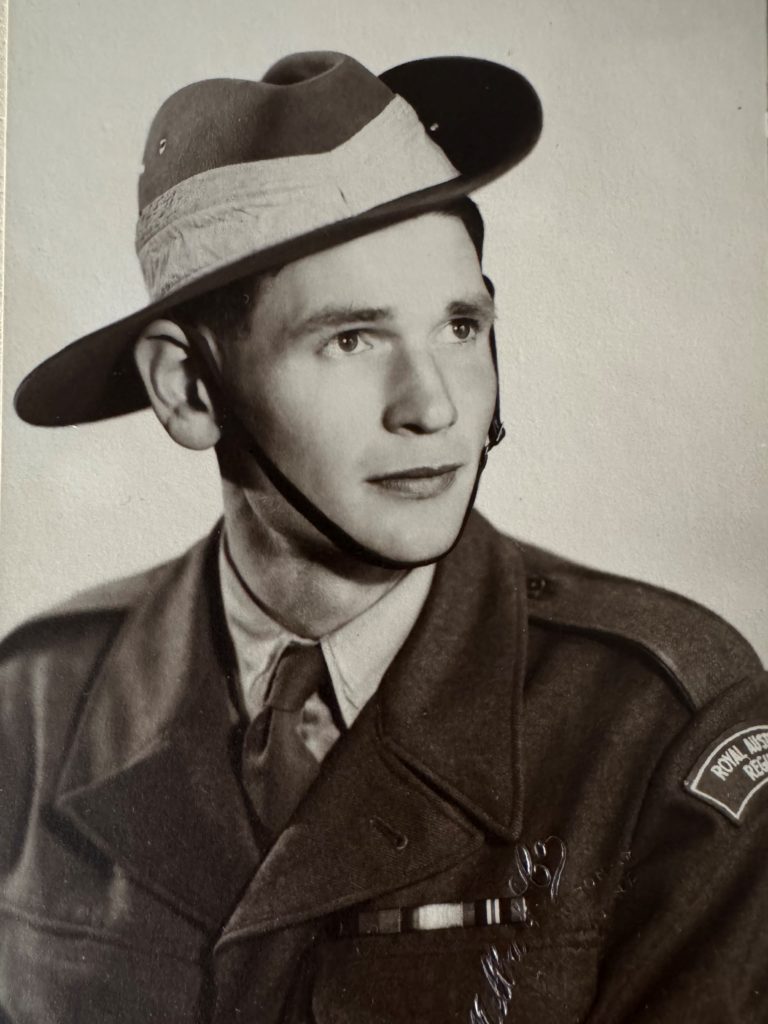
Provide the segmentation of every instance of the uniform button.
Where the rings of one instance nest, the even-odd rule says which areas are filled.
[[[552,581],[543,576],[535,575],[527,578],[527,594],[529,599],[533,600],[537,600],[550,594],[553,588]]]

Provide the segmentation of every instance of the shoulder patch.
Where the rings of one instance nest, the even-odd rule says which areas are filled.
[[[655,586],[589,569],[529,545],[520,545],[526,567],[530,618],[540,623],[598,636],[612,636],[642,650],[673,680],[691,709],[699,709],[731,685],[761,670],[761,662],[752,648],[739,632],[713,612],[682,596]]]
[[[705,751],[684,781],[684,787],[690,794],[704,801],[717,809],[736,825],[741,823],[747,805],[759,790],[768,783],[768,722],[756,724],[742,724],[722,734]]]

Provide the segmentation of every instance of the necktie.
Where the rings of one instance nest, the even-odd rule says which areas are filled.
[[[256,815],[273,837],[280,833],[318,773],[319,763],[303,741],[299,731],[304,705],[310,696],[330,682],[320,646],[289,645],[285,650],[272,677],[265,705],[247,728],[243,744],[242,775],[244,785]]]

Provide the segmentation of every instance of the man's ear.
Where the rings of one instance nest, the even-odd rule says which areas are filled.
[[[182,328],[172,320],[155,320],[142,331],[134,346],[134,358],[155,414],[169,435],[179,444],[189,449],[202,450],[214,446],[220,439],[221,431],[208,390],[199,374],[196,362],[191,356],[190,344]],[[214,353],[217,348],[209,334]]]

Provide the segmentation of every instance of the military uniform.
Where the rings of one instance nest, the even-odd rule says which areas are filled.
[[[370,703],[329,753],[320,776],[272,849],[260,849],[233,763],[242,727],[231,696],[231,657],[222,626],[214,537],[178,561],[90,595],[15,632],[2,651],[0,1008],[12,1024],[135,1022],[470,1022],[758,1022],[768,1018],[765,839],[768,804],[768,693],[758,660],[747,644],[717,617],[673,594],[590,571],[505,538],[474,512],[459,546],[439,565],[422,615]]]

